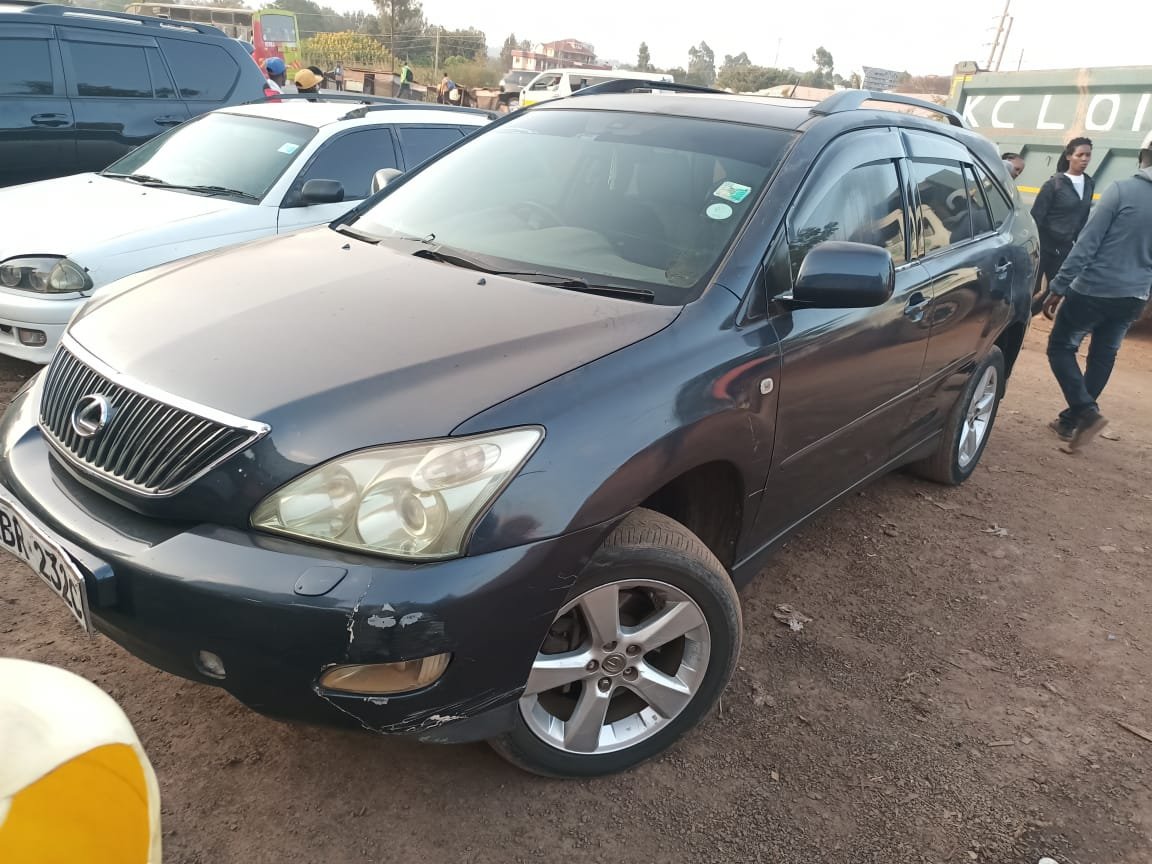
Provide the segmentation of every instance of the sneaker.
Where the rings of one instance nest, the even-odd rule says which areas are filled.
[[[1075,427],[1058,419],[1051,421],[1048,425],[1058,436],[1062,441],[1071,441],[1075,432]]]
[[[1076,452],[1092,441],[1108,424],[1108,420],[1097,412],[1081,419],[1077,424],[1076,428],[1068,447],[1069,451]]]

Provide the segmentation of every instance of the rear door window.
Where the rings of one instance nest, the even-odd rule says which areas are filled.
[[[985,198],[992,216],[993,225],[997,230],[1006,222],[1013,208],[1000,186],[980,166],[976,166],[975,171],[980,183],[984,190]]]
[[[925,255],[931,254],[973,236],[968,194],[960,163],[949,160],[915,159],[911,160],[913,175],[920,201],[919,215]]]
[[[131,45],[105,44],[92,42],[66,41],[64,45],[71,58],[76,95],[83,97],[100,97],[152,99],[153,95],[150,72],[145,48]]]
[[[202,44],[176,39],[160,39],[161,47],[175,78],[177,88],[181,98],[190,100],[225,101],[232,91],[239,75],[239,68],[232,55],[217,45]]]
[[[963,168],[967,188],[972,219],[974,236],[978,236],[993,231],[992,217],[985,199],[984,191],[980,184],[977,180],[973,166],[965,164]]]
[[[411,169],[423,163],[447,147],[461,140],[465,134],[461,129],[451,126],[421,127],[408,127],[400,126],[398,130],[407,168]]]
[[[54,89],[49,41],[45,39],[23,38],[0,38],[0,56],[3,60],[0,64],[0,96],[53,96]]]

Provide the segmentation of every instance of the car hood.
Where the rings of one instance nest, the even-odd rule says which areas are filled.
[[[46,254],[68,256],[87,266],[85,258],[114,244],[121,247],[118,251],[149,246],[156,242],[157,229],[166,230],[173,224],[198,220],[252,206],[221,198],[147,187],[94,174],[82,174],[0,189],[0,212],[22,215],[17,219],[7,219],[0,235],[0,260],[16,255]]]
[[[680,307],[657,306],[563,290],[463,269],[355,240],[323,227],[182,261],[117,282],[87,305],[71,326],[70,336],[113,369],[172,395],[270,425],[278,454],[291,462],[309,465],[362,446],[443,436],[471,416],[547,380],[656,333],[675,319]]]

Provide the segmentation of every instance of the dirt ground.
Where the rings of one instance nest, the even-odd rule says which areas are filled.
[[[1064,456],[1046,425],[1060,402],[1042,351],[1048,323],[1040,320],[1031,332],[982,466],[966,486],[949,490],[900,475],[883,480],[820,518],[789,543],[744,597],[747,634],[741,665],[716,714],[665,757],[623,776],[591,782],[546,781],[518,773],[482,745],[443,747],[273,722],[246,710],[223,692],[156,672],[102,637],[84,638],[48,589],[11,559],[0,560],[0,653],[55,664],[82,674],[109,692],[133,719],[162,785],[165,860],[177,864],[289,862],[768,862],[777,863],[1034,862],[1046,854],[1065,864],[1145,864],[1152,859],[1152,744],[1119,723],[1152,732],[1152,578],[1147,567],[1152,521],[1152,331],[1130,337],[1103,403],[1115,440],[1099,440],[1081,456]],[[788,603],[815,619],[795,634],[772,618],[776,604]],[[0,362],[0,402],[5,402],[31,367]]]

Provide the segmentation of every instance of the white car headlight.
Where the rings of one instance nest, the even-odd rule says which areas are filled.
[[[349,454],[316,468],[280,488],[257,506],[251,518],[252,527],[355,550],[402,558],[424,560],[447,558],[461,555],[471,526],[535,450],[545,433],[539,427],[528,427],[462,438],[380,447]]]
[[[33,291],[41,293],[79,293],[92,288],[92,282],[85,270],[66,258],[37,256],[7,259],[0,264],[0,286]]]

